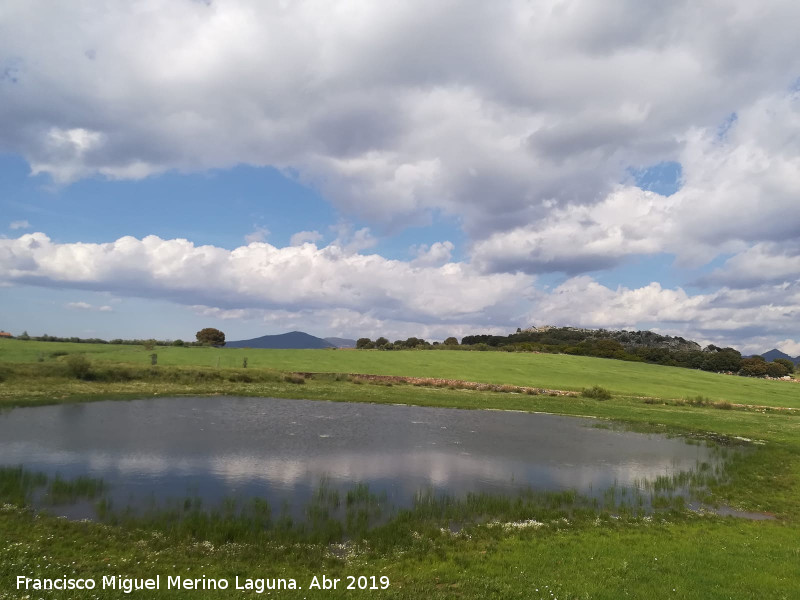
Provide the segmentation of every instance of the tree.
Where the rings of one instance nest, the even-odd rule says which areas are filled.
[[[198,342],[204,345],[219,346],[225,346],[225,334],[220,330],[213,328],[204,328],[196,333],[196,338]]]
[[[30,340],[30,337],[27,331],[23,331],[23,333],[16,339],[25,340]]]
[[[446,338],[443,343],[445,344],[443,345],[459,345],[458,340],[456,337],[450,337]]]
[[[776,361],[774,361],[766,364],[767,375],[774,378],[780,378],[784,376],[788,375],[789,372],[786,366]]]
[[[380,337],[375,340],[375,345],[380,348],[388,344],[389,344],[389,340],[384,337]]]
[[[373,343],[370,338],[363,337],[365,338],[359,338],[356,343],[356,348],[359,349],[366,349],[370,347],[374,346]]]
[[[760,357],[750,357],[748,358],[742,359],[739,374],[744,376],[761,377],[765,376],[767,373],[767,363]]]
[[[786,368],[788,373],[794,373],[795,369],[795,364],[791,360],[783,358],[777,358],[772,362],[783,365]]]

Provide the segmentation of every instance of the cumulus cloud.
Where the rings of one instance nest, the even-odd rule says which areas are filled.
[[[270,234],[270,230],[265,227],[261,226],[255,226],[252,232],[244,236],[245,241],[249,244],[256,242],[264,242]]]
[[[277,248],[269,244],[255,242],[232,251],[212,246],[197,246],[184,239],[165,240],[152,235],[140,240],[128,236],[106,244],[75,243],[55,244],[43,233],[33,233],[15,239],[0,239],[0,280],[44,286],[108,291],[133,296],[166,298],[189,306],[199,304],[226,309],[266,308],[271,309],[307,309],[340,308],[373,314],[378,318],[436,322],[496,320],[506,321],[519,311],[518,304],[531,285],[531,279],[523,275],[481,275],[465,263],[451,263],[438,267],[417,267],[405,262],[389,260],[377,255],[366,255],[335,245],[319,248],[309,244],[297,247]]]
[[[249,247],[230,251],[180,240],[122,238],[110,244],[55,244],[41,234],[3,242],[0,252],[4,281],[116,290],[227,310],[289,310],[293,302],[313,310],[343,309],[361,313],[380,305],[376,319],[430,324],[437,319],[501,327],[541,301],[542,314],[562,318],[552,298],[590,299],[584,319],[601,325],[651,323],[656,327],[690,327],[670,306],[681,305],[709,335],[772,335],[796,309],[800,179],[800,36],[796,35],[800,4],[787,0],[649,4],[634,0],[433,3],[411,0],[356,4],[315,0],[281,3],[238,0],[170,3],[153,12],[147,3],[109,2],[102,5],[19,0],[4,3],[0,56],[0,151],[23,155],[32,169],[65,185],[82,178],[135,179],[169,171],[194,172],[243,164],[274,167],[319,191],[345,220],[331,228],[332,244],[317,249],[318,231],[297,232],[290,248],[273,248],[258,229],[246,236]],[[699,283],[723,288],[698,296],[651,286],[614,290],[572,276],[618,265],[634,255],[673,254],[680,265],[699,266],[725,254],[727,262]],[[361,254],[378,243],[373,232],[424,224],[443,216],[456,220],[466,234],[469,263],[453,263],[447,242],[436,242],[405,263]],[[668,197],[635,188],[630,175],[665,160],[681,164],[680,190]],[[560,292],[531,291],[534,273],[563,272],[570,277]],[[455,306],[448,295],[466,304],[457,314],[444,315]],[[212,290],[197,282],[220,281]]]
[[[776,348],[788,354],[793,357],[800,356],[800,341],[796,341],[792,339],[786,339],[779,342],[776,346]]]
[[[290,246],[299,246],[305,243],[315,243],[320,241],[324,238],[318,231],[315,230],[311,231],[303,231],[297,232],[290,237]]]
[[[81,301],[76,302],[70,302],[65,305],[65,307],[70,309],[85,310],[103,312],[110,312],[113,310],[111,306],[107,305],[93,305],[89,303]]]
[[[697,282],[703,285],[724,285],[737,288],[750,288],[767,283],[775,284],[796,282],[800,281],[800,243],[796,241],[781,243],[758,243],[727,259],[723,265]]]
[[[612,267],[633,255],[673,253],[682,265],[699,266],[722,254],[737,254],[725,267],[704,282],[739,285],[798,276],[796,235],[800,228],[800,213],[795,207],[800,191],[800,93],[787,93],[764,98],[732,119],[722,134],[716,127],[697,128],[687,132],[678,158],[683,166],[682,186],[675,194],[665,196],[630,185],[617,185],[598,202],[552,205],[547,214],[530,223],[492,233],[472,245],[473,261],[488,271],[564,272],[573,274]]]
[[[426,266],[346,251],[335,244],[320,249],[311,244],[278,248],[266,243],[254,243],[231,250],[210,246],[197,246],[184,239],[165,240],[152,235],[140,240],[129,236],[107,244],[55,243],[40,232],[13,239],[0,239],[0,282],[110,292],[117,294],[171,300],[203,315],[221,319],[252,320],[274,326],[270,330],[311,329],[329,335],[369,334],[402,337],[421,335],[434,339],[481,332],[506,333],[519,326],[548,324],[631,329],[650,329],[720,345],[734,345],[746,351],[760,352],[794,330],[800,313],[800,282],[761,285],[748,289],[722,288],[706,294],[691,294],[680,288],[668,289],[655,282],[636,288],[610,288],[585,275],[573,277],[551,289],[536,288],[533,277],[523,274],[486,274],[463,262]],[[70,308],[106,311],[111,307],[72,302]]]
[[[429,246],[426,244],[415,245],[410,248],[415,257],[410,263],[414,266],[430,266],[439,265],[450,261],[454,247],[453,243],[448,240],[443,242],[436,242]]]
[[[369,228],[365,227],[355,230],[352,223],[344,222],[340,222],[330,227],[331,231],[335,234],[335,238],[331,245],[339,247],[345,252],[351,254],[374,247],[378,241],[372,234]]]
[[[346,214],[381,224],[423,223],[439,212],[457,216],[474,241],[529,224],[537,232],[554,207],[565,211],[603,201],[631,168],[677,159],[695,184],[682,209],[699,237],[736,238],[739,219],[718,219],[720,207],[739,215],[744,196],[757,197],[765,217],[784,201],[771,195],[771,186],[786,187],[783,177],[796,178],[797,109],[785,92],[800,71],[799,4],[788,0],[724,3],[642,3],[634,0],[555,2],[453,3],[389,0],[378,5],[307,1],[284,4],[233,0],[209,3],[181,2],[152,11],[143,3],[114,2],[102,5],[7,2],[0,56],[13,57],[0,84],[0,148],[25,155],[35,173],[47,173],[62,183],[97,174],[112,178],[136,178],[169,170],[193,171],[245,163],[287,169],[318,189]],[[733,110],[739,115],[735,144],[709,153],[714,131]],[[725,189],[714,185],[719,166],[728,174],[745,165]]]
[[[26,229],[31,228],[30,223],[26,220],[18,220],[16,221],[12,221],[9,225],[9,229],[13,230]]]
[[[473,261],[486,271],[522,271],[530,273],[557,271],[577,273],[614,266],[627,256],[638,254],[650,254],[664,251],[670,238],[674,233],[674,225],[668,215],[675,200],[637,188],[619,186],[601,202],[593,205],[569,205],[563,208],[554,207],[548,216],[532,224],[520,226],[505,232],[496,233],[475,244],[472,250]]]

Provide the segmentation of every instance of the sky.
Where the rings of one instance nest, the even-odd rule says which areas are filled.
[[[800,3],[790,0],[650,3],[636,0],[368,1],[152,0],[53,3],[42,0],[7,0],[0,5],[0,329],[19,334],[114,338],[192,339],[199,328],[218,327],[232,340],[300,330],[319,336],[441,339],[478,333],[506,334],[535,324],[649,330],[756,353],[773,348],[800,355],[800,14]]]

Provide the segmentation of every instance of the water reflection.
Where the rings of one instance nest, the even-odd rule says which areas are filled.
[[[509,493],[529,487],[543,491],[575,490],[582,495],[597,497],[610,486],[630,487],[639,481],[689,470],[701,462],[715,462],[710,448],[660,436],[592,428],[593,420],[551,415],[270,399],[217,397],[108,402],[16,409],[0,415],[0,463],[69,477],[83,475],[104,479],[117,502],[134,502],[143,498],[180,498],[191,492],[211,503],[224,497],[264,497],[277,505],[286,499],[293,504],[307,499],[323,478],[343,490],[361,481],[373,491],[384,492],[396,506],[408,506],[420,488],[460,496],[470,492]]]

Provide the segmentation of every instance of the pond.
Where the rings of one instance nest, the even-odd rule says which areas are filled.
[[[211,507],[227,499],[261,498],[300,517],[302,509],[322,486],[344,492],[361,483],[388,505],[409,508],[420,492],[462,498],[469,493],[507,495],[530,489],[541,493],[571,490],[589,498],[604,498],[610,489],[640,490],[651,482],[711,468],[722,460],[714,448],[688,440],[602,427],[593,419],[527,413],[239,397],[186,397],[70,404],[14,409],[0,414],[0,464],[68,479],[83,476],[102,479],[107,496],[114,506],[141,507],[192,497]],[[52,510],[69,517],[93,517],[93,503],[79,503]]]

